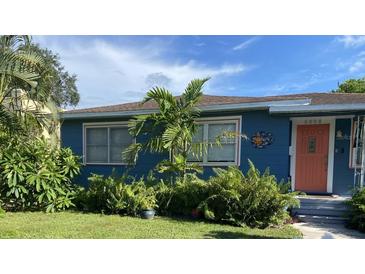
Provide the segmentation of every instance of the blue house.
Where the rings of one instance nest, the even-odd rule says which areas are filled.
[[[209,141],[223,131],[234,130],[245,135],[249,138],[236,137],[218,147],[210,147],[207,154],[198,161],[204,168],[203,176],[207,177],[212,174],[212,167],[238,166],[243,170],[247,169],[249,159],[261,170],[268,168],[277,178],[291,181],[292,189],[317,194],[328,194],[349,195],[355,184],[363,182],[365,161],[363,146],[363,115],[365,111],[365,94],[312,93],[264,97],[212,96],[204,95],[199,106],[202,111],[201,118],[197,120],[199,127],[196,138]],[[160,161],[169,156],[162,154],[142,154],[134,166],[121,162],[121,151],[135,141],[128,133],[127,122],[133,115],[152,113],[158,111],[155,102],[148,102],[142,106],[139,102],[67,111],[62,113],[61,140],[62,146],[71,148],[75,154],[82,156],[83,166],[79,182],[87,186],[87,178],[93,173],[109,175],[113,169],[117,172],[122,173],[128,170],[129,175],[143,176]]]

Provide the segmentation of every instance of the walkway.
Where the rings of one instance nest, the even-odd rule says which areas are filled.
[[[296,223],[292,225],[301,231],[304,239],[365,239],[365,234],[354,230],[345,228],[343,224],[330,224],[310,223],[301,223]]]

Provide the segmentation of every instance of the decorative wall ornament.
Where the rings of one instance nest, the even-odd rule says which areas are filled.
[[[256,132],[251,138],[251,142],[255,148],[264,148],[267,146],[272,144],[274,139],[272,135],[272,133],[263,131],[258,131],[260,132]]]

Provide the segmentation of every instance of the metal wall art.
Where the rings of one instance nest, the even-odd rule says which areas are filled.
[[[256,132],[251,138],[251,142],[255,148],[264,148],[267,146],[272,144],[274,139],[272,135],[272,133],[263,131],[258,131],[260,132]]]

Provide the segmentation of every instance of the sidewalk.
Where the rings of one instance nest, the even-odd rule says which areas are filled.
[[[365,234],[354,230],[345,228],[344,225],[338,224],[328,224],[310,223],[306,223],[297,223],[293,224],[294,227],[302,232],[304,239],[365,239]]]

